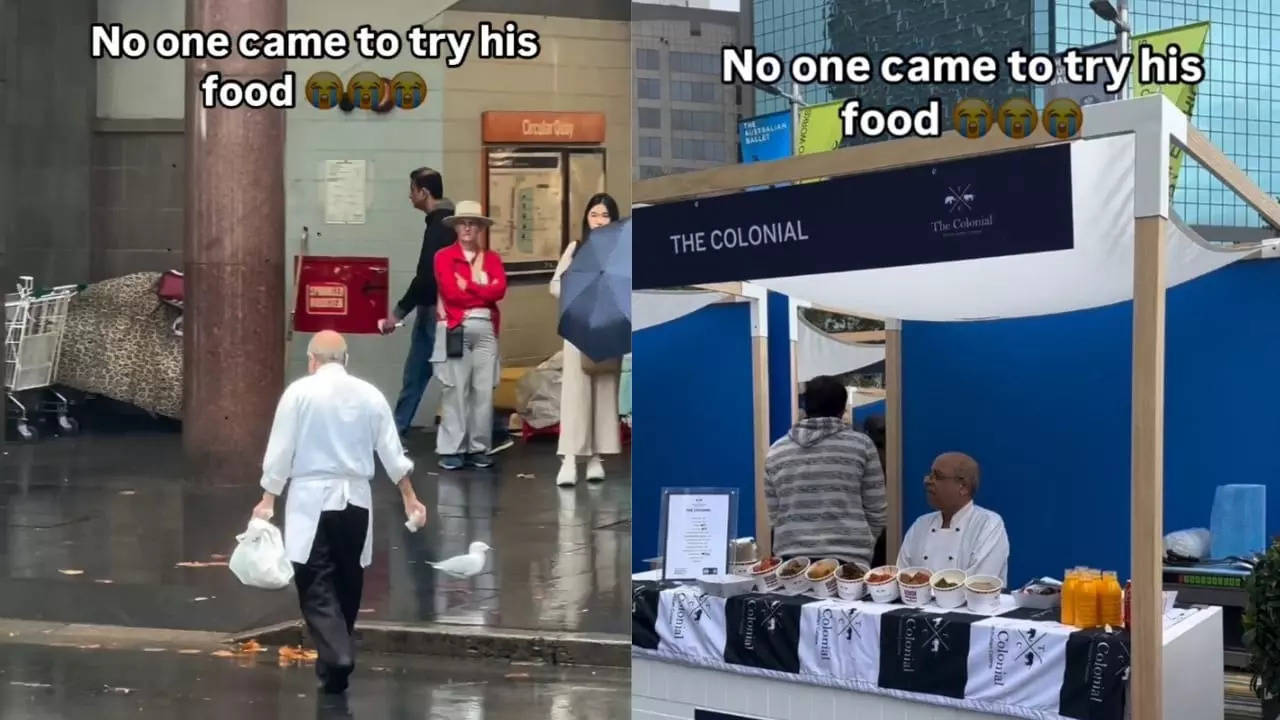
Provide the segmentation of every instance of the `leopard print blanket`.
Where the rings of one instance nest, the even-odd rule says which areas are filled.
[[[181,420],[183,387],[183,338],[173,332],[172,325],[181,313],[177,309],[161,303],[156,294],[160,273],[137,273],[92,284],[70,301],[56,383],[75,389],[128,403],[162,416]]]

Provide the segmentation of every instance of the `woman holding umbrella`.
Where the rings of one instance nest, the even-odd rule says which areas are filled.
[[[596,482],[604,480],[606,475],[601,455],[618,455],[621,451],[618,408],[619,362],[595,363],[586,358],[573,344],[566,339],[563,344],[563,362],[558,454],[562,456],[562,465],[557,477],[557,486],[574,486],[578,477],[577,458],[587,458],[586,480]],[[584,214],[581,240],[568,246],[558,264],[550,284],[552,296],[560,297],[561,277],[568,268],[579,246],[589,242],[590,231],[608,225],[620,217],[616,201],[609,194],[599,193],[588,200]]]

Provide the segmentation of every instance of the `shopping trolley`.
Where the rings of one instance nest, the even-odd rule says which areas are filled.
[[[68,399],[51,388],[57,372],[70,301],[81,286],[71,285],[36,291],[32,276],[20,276],[16,293],[6,294],[5,300],[4,387],[10,407],[7,416],[14,421],[19,436],[26,441],[38,438],[38,431],[20,397],[30,398],[32,391],[44,390],[56,399],[51,402],[41,399],[35,410],[56,414],[58,426],[63,432],[75,432],[77,424],[69,414]]]

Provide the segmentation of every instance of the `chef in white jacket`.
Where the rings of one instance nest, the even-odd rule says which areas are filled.
[[[334,331],[319,332],[308,345],[309,375],[290,384],[279,402],[263,464],[263,496],[252,515],[270,520],[275,501],[292,479],[285,510],[285,550],[293,566],[301,611],[317,650],[316,672],[326,693],[345,693],[354,664],[355,648],[351,637],[361,602],[364,569],[372,563],[372,493],[370,481],[375,472],[374,453],[378,455],[389,477],[397,482],[407,517],[425,522],[426,510],[415,494],[409,476],[414,466],[403,450],[390,406],[376,387],[346,373],[347,347],[343,337]]]
[[[1009,544],[1003,520],[998,514],[976,505],[974,500],[979,488],[979,465],[973,458],[961,453],[951,452],[939,455],[924,481],[928,501],[936,510],[917,519],[906,533],[897,562],[898,568],[925,567],[933,571],[958,568],[970,575],[987,575],[998,577],[1007,585]]]

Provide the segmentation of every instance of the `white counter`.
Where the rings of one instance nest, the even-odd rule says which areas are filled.
[[[684,662],[637,648],[633,654],[632,677],[632,719],[637,720],[845,720],[852,718],[875,720],[970,720],[1019,716],[953,707],[950,699],[927,694],[881,691],[877,687],[862,691],[833,686],[818,676],[766,673],[725,663],[718,667],[707,667],[705,662]],[[1166,628],[1164,647],[1164,717],[1168,720],[1205,720],[1223,717],[1222,615],[1219,607],[1197,609]],[[1040,713],[1033,717],[1054,720],[1063,717],[1054,713]]]

